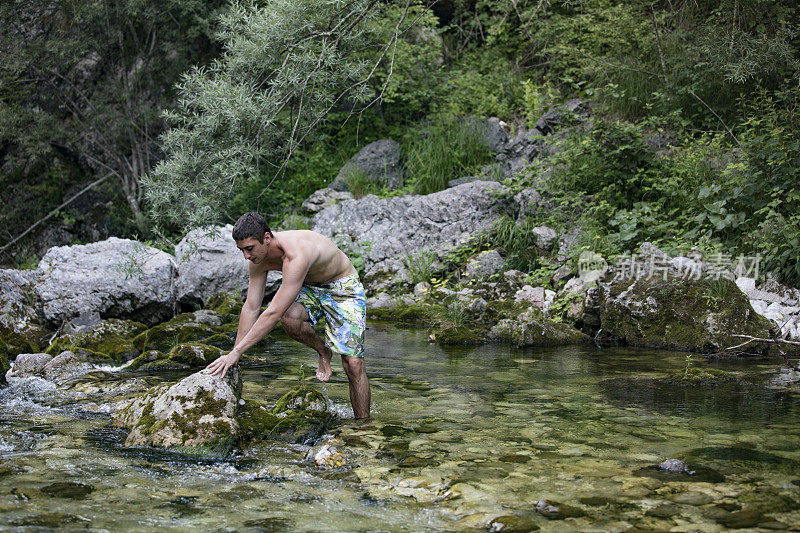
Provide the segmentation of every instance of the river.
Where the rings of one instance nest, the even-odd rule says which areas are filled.
[[[41,379],[12,379],[0,396],[0,531],[150,531],[154,529],[244,531],[461,531],[469,530],[616,531],[630,530],[719,531],[737,527],[797,530],[800,518],[800,396],[795,378],[775,361],[705,361],[701,356],[641,349],[581,347],[518,349],[505,345],[442,347],[427,342],[427,332],[372,323],[368,335],[366,364],[372,385],[373,419],[368,425],[352,422],[345,377],[337,361],[332,382],[321,388],[344,420],[337,428],[347,460],[344,467],[322,470],[304,460],[308,446],[267,441],[238,451],[228,460],[201,461],[148,450],[122,448],[123,433],[108,426],[111,404],[126,397],[117,386],[112,395],[105,391],[131,375],[111,368],[99,371],[69,389],[58,389]],[[280,336],[256,362],[245,367],[243,398],[276,399],[306,376],[313,376],[315,364],[307,349]],[[688,364],[732,370],[740,380],[717,386],[685,386],[663,380]],[[692,473],[668,474],[654,466],[676,456],[684,459]],[[178,374],[138,375],[150,384],[179,378]]]

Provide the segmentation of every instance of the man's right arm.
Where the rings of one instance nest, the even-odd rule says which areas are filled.
[[[247,296],[246,300],[241,310],[236,339],[234,345],[237,345],[242,338],[248,333],[260,315],[260,309],[264,294],[267,275],[267,271],[263,271],[252,262],[249,266],[249,282]]]

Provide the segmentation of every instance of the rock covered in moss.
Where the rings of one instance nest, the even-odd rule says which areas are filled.
[[[219,315],[226,321],[230,316],[238,317],[243,306],[243,301],[241,297],[233,293],[218,293],[209,299],[206,304],[206,309],[216,312]]]
[[[755,312],[746,297],[734,282],[725,278],[715,279],[706,278],[692,279],[667,272],[662,276],[642,276],[631,279],[622,278],[599,284],[598,311],[603,331],[631,345],[684,351],[715,352],[743,342],[731,335],[739,334],[763,337],[771,325],[766,319]]]
[[[422,303],[415,304],[403,304],[392,307],[384,307],[368,309],[368,316],[375,319],[394,321],[406,325],[430,325],[436,323],[441,310],[438,306]]]
[[[116,362],[121,362],[129,359],[138,354],[138,350],[134,347],[132,342],[133,338],[147,329],[144,324],[135,321],[116,319],[108,319],[88,328],[81,333],[62,335],[51,346],[47,348],[46,353],[54,355],[66,350],[84,349],[96,354],[107,357]]]
[[[248,400],[243,407],[239,418],[241,430],[240,438],[244,441],[259,439],[277,439],[300,443],[310,443],[322,435],[336,417],[329,409],[322,394],[314,388],[307,386],[299,386],[282,396],[273,407],[254,400]]]
[[[217,333],[217,328],[221,326],[223,321],[216,312],[208,310],[202,310],[193,312],[180,314],[168,321],[151,328],[137,335],[133,340],[133,345],[142,352],[156,350],[166,353],[180,343],[201,341]]]
[[[173,361],[185,364],[191,367],[207,366],[211,362],[219,357],[223,354],[222,350],[216,347],[200,343],[183,343],[174,347],[168,354],[168,358]]]
[[[131,428],[125,442],[125,446],[150,446],[164,448],[194,455],[207,455],[222,456],[230,452],[239,429],[236,413],[242,386],[241,372],[238,366],[231,367],[224,378],[200,372],[191,375],[172,385],[165,384],[155,387],[129,403],[114,416],[115,425]]]
[[[465,326],[451,326],[435,329],[430,336],[431,340],[443,344],[483,344],[484,338],[476,332],[476,328]]]
[[[48,323],[57,324],[86,312],[95,312],[105,317],[124,318],[142,321],[147,324],[155,324],[170,316],[176,300],[176,282],[177,270],[172,256],[158,249],[127,239],[111,238],[104,241],[84,245],[53,247],[43,257],[36,271],[35,291],[42,304],[43,313]]]
[[[514,319],[509,318],[500,320],[489,332],[489,339],[512,343],[518,347],[531,346],[553,346],[583,343],[588,341],[589,337],[567,324],[549,320],[536,313],[533,309],[529,309]]]
[[[710,368],[702,368],[693,366],[671,375],[667,378],[667,382],[685,385],[715,386],[725,383],[737,382],[740,381],[734,374],[723,370]]]

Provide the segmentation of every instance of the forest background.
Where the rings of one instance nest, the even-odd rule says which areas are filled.
[[[609,257],[633,250],[645,240],[674,253],[697,247],[706,253],[762,255],[762,269],[795,286],[800,285],[800,114],[800,10],[794,0],[695,0],[673,1],[443,0],[436,2],[337,0],[226,2],[214,0],[62,0],[40,3],[12,0],[0,3],[0,177],[0,262],[13,267],[33,268],[48,245],[79,243],[110,235],[138,238],[168,248],[190,227],[230,221],[251,208],[267,214],[274,224],[303,226],[297,211],[302,200],[334,179],[344,162],[370,141],[389,137],[401,143],[407,182],[398,190],[380,190],[353,174],[349,186],[355,194],[393,195],[439,191],[453,178],[474,174],[494,157],[471,132],[468,117],[500,117],[515,129],[532,128],[542,114],[572,98],[582,98],[591,106],[591,119],[564,135],[546,170],[537,164],[504,181],[511,191],[537,186],[560,208],[524,220],[502,220],[491,239],[505,248],[510,263],[531,272],[543,265],[529,255],[532,227],[546,223],[562,231],[578,224],[584,231],[584,246]]]

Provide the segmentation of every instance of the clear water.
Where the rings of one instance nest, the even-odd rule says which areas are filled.
[[[716,367],[736,372],[744,381],[720,387],[683,387],[658,380],[685,367],[685,354],[643,350],[582,347],[519,350],[503,345],[447,348],[428,344],[425,331],[403,330],[373,324],[369,332],[366,363],[372,384],[373,421],[365,425],[351,421],[346,381],[337,362],[333,381],[321,388],[344,418],[336,445],[345,451],[349,465],[324,471],[303,460],[309,447],[267,442],[237,452],[231,460],[203,462],[144,450],[125,450],[120,444],[123,434],[108,427],[111,405],[135,393],[137,382],[127,394],[114,387],[130,375],[106,369],[65,391],[36,379],[16,380],[0,392],[0,530],[119,530],[342,531],[446,531],[485,530],[491,521],[501,516],[508,530],[581,531],[665,530],[682,531],[720,531],[745,526],[754,530],[797,529],[800,524],[800,384],[775,361],[715,363]],[[275,399],[299,382],[301,374],[313,377],[315,362],[306,348],[281,338],[272,344],[259,363],[245,370],[244,398]],[[711,469],[725,480],[710,483],[685,474],[665,475],[651,466],[685,453],[689,467]],[[139,389],[179,375],[140,376]],[[542,499],[560,510],[549,518],[536,510]],[[708,365],[695,355],[695,366]]]

